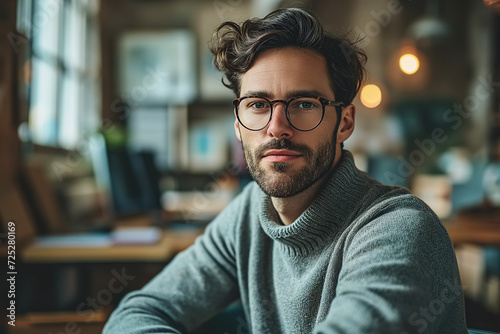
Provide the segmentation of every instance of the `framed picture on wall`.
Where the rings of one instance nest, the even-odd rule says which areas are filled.
[[[185,104],[193,100],[196,96],[196,67],[195,38],[192,32],[188,30],[170,30],[166,31],[137,31],[125,33],[119,40],[119,52],[118,85],[122,98],[128,101],[132,108],[142,105],[152,105]]]

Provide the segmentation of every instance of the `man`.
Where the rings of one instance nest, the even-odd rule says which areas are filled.
[[[351,154],[341,148],[354,129],[355,108],[352,103],[364,76],[364,54],[345,40],[326,35],[314,15],[299,9],[274,11],[263,19],[248,20],[240,26],[231,22],[223,23],[216,32],[212,47],[215,66],[225,74],[237,98],[234,102],[236,135],[242,143],[250,172],[255,180],[211,223],[192,247],[177,256],[162,272],[143,288],[126,296],[105,326],[104,333],[186,333],[196,328],[237,299],[241,300],[248,323],[248,333],[284,333],[466,333],[462,292],[454,252],[447,233],[436,216],[426,205],[403,188],[384,186],[356,169]]]

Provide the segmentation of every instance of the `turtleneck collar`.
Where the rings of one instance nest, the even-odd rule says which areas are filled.
[[[346,222],[358,205],[370,185],[377,181],[370,178],[356,168],[352,155],[349,151],[343,150],[341,159],[335,167],[325,184],[309,208],[304,211],[292,224],[285,226],[280,223],[279,216],[273,205],[270,197],[262,193],[261,202],[260,219],[261,225],[266,234],[274,240],[280,242],[284,247],[284,251],[294,256],[305,255],[322,246],[330,240]]]

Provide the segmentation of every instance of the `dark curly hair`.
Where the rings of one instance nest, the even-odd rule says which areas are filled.
[[[288,47],[296,47],[311,50],[323,56],[326,60],[329,72],[331,87],[335,95],[335,99],[349,105],[358,92],[365,76],[366,54],[358,48],[344,36],[333,36],[324,31],[316,15],[303,9],[291,8],[277,10],[272,12],[262,19],[255,18],[244,21],[241,25],[230,21],[222,23],[215,31],[210,44],[210,49],[214,56],[214,66],[225,75],[229,82],[225,83],[223,78],[222,83],[233,91],[238,98],[240,91],[240,81],[241,75],[248,71],[257,57],[266,50]]]

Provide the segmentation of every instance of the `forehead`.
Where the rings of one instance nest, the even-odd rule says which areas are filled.
[[[295,91],[319,91],[323,97],[329,98],[333,98],[333,94],[327,66],[325,58],[321,55],[313,51],[304,49],[290,47],[281,49],[269,50],[259,55],[249,70],[242,75],[241,80],[241,95],[244,96],[252,92],[267,92],[270,98],[284,98],[289,93]]]

